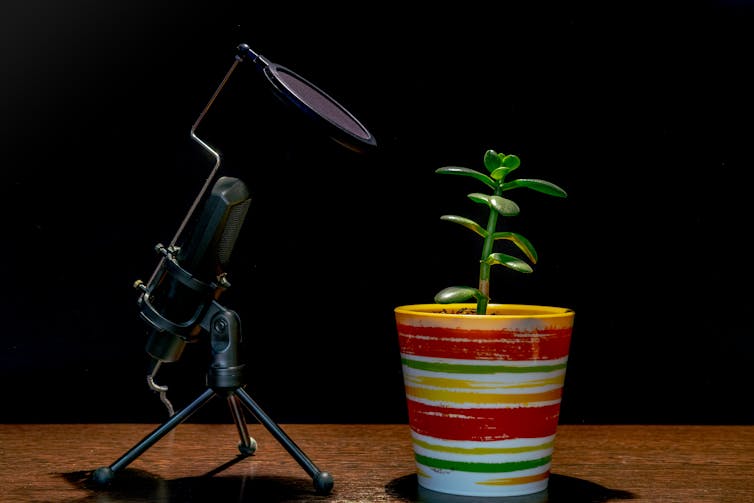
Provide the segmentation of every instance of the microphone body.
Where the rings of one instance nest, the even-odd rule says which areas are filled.
[[[179,359],[187,342],[195,342],[202,329],[201,323],[208,308],[229,285],[225,277],[225,270],[250,204],[250,197],[246,185],[239,179],[231,177],[222,177],[217,180],[200,211],[194,218],[180,242],[168,249],[158,244],[157,248],[163,255],[163,265],[148,286],[142,288],[143,292],[139,298],[140,315],[152,328],[145,350],[158,362],[171,362]]]

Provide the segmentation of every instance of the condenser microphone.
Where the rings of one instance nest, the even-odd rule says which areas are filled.
[[[188,226],[182,240],[167,248],[158,244],[157,249],[163,256],[161,268],[148,285],[141,287],[143,291],[139,299],[140,315],[152,328],[145,350],[158,362],[170,362],[178,360],[187,342],[194,342],[201,331],[201,324],[208,307],[228,286],[225,270],[250,204],[250,197],[247,187],[240,179],[226,176],[217,180],[207,198],[202,209]]]

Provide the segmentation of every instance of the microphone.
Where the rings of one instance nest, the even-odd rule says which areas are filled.
[[[162,265],[148,285],[136,284],[142,291],[138,301],[141,316],[152,328],[145,350],[154,358],[155,363],[178,361],[187,342],[195,342],[202,329],[200,325],[209,306],[229,285],[225,270],[250,204],[250,196],[246,185],[238,178],[224,176],[217,180],[207,198],[201,212],[195,215],[181,241],[170,247],[157,245],[157,249],[163,256]]]

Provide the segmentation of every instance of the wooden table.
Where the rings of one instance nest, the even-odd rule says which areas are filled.
[[[186,422],[174,429],[120,471],[107,490],[88,488],[89,471],[113,463],[153,430],[157,425],[137,424],[0,424],[0,502],[10,502],[201,502],[248,501],[259,502],[468,502],[474,500],[428,492],[417,487],[408,425],[280,425],[319,469],[333,475],[335,485],[330,495],[316,495],[310,476],[261,425],[249,423],[249,431],[259,444],[254,456],[242,458],[237,449],[239,436],[233,424],[206,425]],[[502,500],[511,503],[557,502],[586,503],[628,500],[637,501],[699,503],[754,503],[754,426],[707,426],[561,425],[558,431],[549,490],[535,495]],[[487,498],[488,503],[501,499]]]

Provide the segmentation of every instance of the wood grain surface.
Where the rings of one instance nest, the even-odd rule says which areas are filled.
[[[336,484],[329,495],[318,495],[308,474],[262,425],[251,422],[248,429],[259,445],[255,455],[241,458],[237,449],[238,434],[234,424],[196,424],[187,422],[178,426],[117,473],[111,485],[105,489],[92,487],[87,478],[92,470],[114,462],[158,426],[147,424],[1,424],[0,431],[0,500],[5,503],[72,502],[274,502],[469,502],[475,499],[445,495],[424,490],[417,485],[408,425],[316,424],[280,425],[320,470],[330,472]],[[621,501],[704,503],[744,503],[754,501],[754,426],[622,425],[560,425],[557,436],[549,489],[536,495],[508,498],[483,498],[484,502],[528,503],[557,502],[582,503]]]

